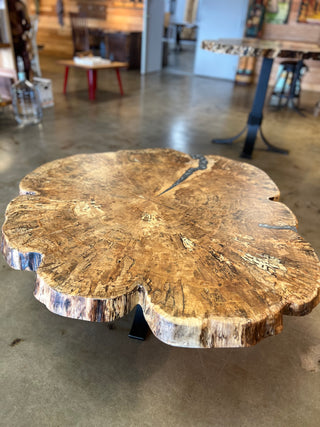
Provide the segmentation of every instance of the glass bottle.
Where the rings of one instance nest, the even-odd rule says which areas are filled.
[[[18,123],[23,126],[33,124],[37,124],[41,122],[42,118],[42,110],[39,92],[37,88],[35,88],[33,84],[28,81],[25,74],[23,61],[21,57],[17,57],[18,73],[18,82],[13,84],[11,89],[12,97],[12,102],[15,118]]]

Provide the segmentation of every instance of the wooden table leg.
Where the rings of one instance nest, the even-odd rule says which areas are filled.
[[[95,93],[94,76],[94,71],[93,69],[89,69],[88,71],[87,69],[88,88],[89,94],[89,98],[90,100],[94,100],[95,98]]]
[[[63,94],[66,94],[67,86],[68,76],[69,72],[69,68],[67,65],[65,68],[65,74],[64,83],[63,90]]]
[[[121,77],[120,73],[119,68],[117,68],[115,69],[117,76],[118,82],[121,96],[125,95],[124,94],[122,84]]]

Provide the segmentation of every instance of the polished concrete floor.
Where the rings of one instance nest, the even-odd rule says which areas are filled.
[[[144,343],[126,338],[133,315],[115,322],[113,327],[63,318],[53,314],[32,297],[35,274],[11,270],[2,259],[1,263],[0,304],[0,426],[271,426],[318,426],[320,417],[320,306],[305,318],[285,317],[283,332],[247,349],[186,349],[167,346],[151,335]],[[123,72],[125,96],[120,98],[115,74],[107,72],[99,74],[99,93],[95,102],[88,102],[85,74],[80,71],[71,70],[67,97],[61,94],[63,70],[52,60],[42,58],[43,74],[54,81],[55,108],[45,110],[42,126],[17,129],[9,110],[0,112],[0,216],[2,222],[6,205],[18,193],[18,184],[23,176],[45,162],[76,153],[87,153],[151,147],[169,147],[189,153],[217,154],[238,160],[242,142],[227,147],[210,144],[210,138],[227,136],[237,133],[245,123],[254,92],[253,88],[234,87],[233,83],[165,72],[141,78],[137,72]],[[320,216],[320,119],[312,116],[312,108],[320,94],[304,93],[301,101],[306,110],[305,119],[291,111],[275,112],[265,109],[264,131],[271,141],[290,150],[290,155],[285,156],[265,151],[263,143],[259,139],[251,163],[265,170],[280,187],[282,199],[296,214],[300,223],[300,232],[320,254],[319,220]]]

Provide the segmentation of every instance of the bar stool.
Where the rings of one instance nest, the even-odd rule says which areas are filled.
[[[289,61],[283,61],[280,65],[276,81],[271,97],[270,101],[270,105],[279,108],[286,107],[290,107],[295,109],[300,113],[299,105],[300,101],[301,83],[301,78],[309,68],[304,64],[302,60],[298,61]]]

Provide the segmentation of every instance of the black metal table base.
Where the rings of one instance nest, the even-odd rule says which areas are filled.
[[[149,331],[149,327],[144,317],[142,309],[140,305],[137,305],[135,315],[131,329],[128,336],[131,338],[141,340],[145,340],[146,337]]]
[[[261,128],[263,117],[262,113],[268,87],[268,83],[273,62],[272,58],[263,57],[263,60],[258,83],[251,111],[248,117],[247,125],[236,135],[230,138],[224,139],[213,139],[212,142],[220,144],[231,143],[237,139],[247,130],[247,133],[241,157],[247,158],[251,158],[257,134],[259,130],[263,142],[267,145],[267,150],[283,154],[288,154],[288,150],[279,148],[270,143],[265,137]]]
[[[269,151],[276,152],[282,154],[289,154],[289,150],[280,148],[270,143],[264,135],[262,131],[262,129],[260,126],[259,130],[262,141],[264,142],[267,147],[268,152]]]
[[[280,148],[270,143],[263,133],[260,125],[257,130],[248,128],[247,124],[241,131],[241,132],[234,136],[229,138],[223,139],[214,139],[213,138],[212,143],[221,144],[231,144],[235,141],[241,137],[246,130],[248,130],[248,134],[247,134],[250,138],[251,132],[256,134],[258,130],[259,132],[262,140],[267,147],[267,150],[270,151],[283,154],[289,154],[289,151],[285,149]],[[243,158],[250,158],[252,157],[251,153],[253,152],[249,149],[249,153],[244,150],[242,151],[241,156]],[[255,135],[254,138],[255,140]]]
[[[301,106],[297,105],[295,105],[292,101],[290,104],[290,102],[283,105],[277,106],[274,107],[274,110],[279,111],[283,110],[285,108],[289,108],[300,115],[300,116],[305,117],[306,117],[306,114],[304,113],[305,109],[299,107]]]

